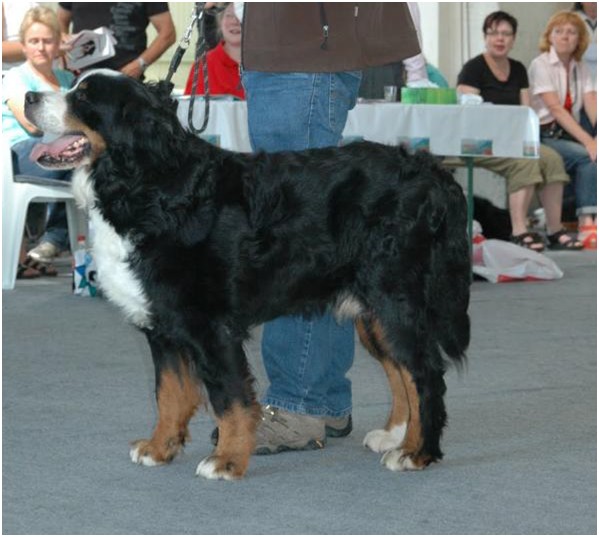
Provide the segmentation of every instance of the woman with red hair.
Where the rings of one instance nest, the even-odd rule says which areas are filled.
[[[556,150],[562,156],[566,169],[573,181],[578,222],[579,240],[583,242],[586,248],[595,249],[597,240],[596,216],[597,210],[597,171],[596,162],[597,154],[596,137],[588,133],[580,124],[581,110],[585,111],[592,126],[596,127],[597,112],[596,107],[596,84],[582,58],[589,42],[585,24],[579,16],[572,12],[564,11],[552,16],[543,33],[540,44],[541,54],[532,61],[529,71],[532,99],[531,104],[539,116],[541,127],[541,141]]]

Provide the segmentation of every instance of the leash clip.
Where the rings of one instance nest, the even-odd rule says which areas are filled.
[[[189,25],[180,41],[172,59],[171,60],[166,78],[166,81],[170,83],[171,79],[178,68],[183,57],[188,47],[189,47],[194,26],[200,27],[200,22],[203,17],[203,7],[205,3],[195,3],[192,12]]]
[[[191,36],[194,28],[198,22],[202,19],[204,11],[200,6],[196,3],[191,15],[190,21],[186,30],[180,41],[179,47],[185,49],[189,47],[191,40]]]

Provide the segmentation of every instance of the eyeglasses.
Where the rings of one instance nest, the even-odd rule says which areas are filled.
[[[580,34],[579,33],[576,29],[559,27],[554,27],[552,31],[553,34],[558,35],[577,36]]]
[[[504,31],[489,31],[485,33],[486,36],[491,37],[496,37],[509,38],[514,36],[514,32]]]

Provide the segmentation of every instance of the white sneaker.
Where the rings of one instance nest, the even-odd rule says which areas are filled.
[[[52,262],[53,259],[60,253],[60,249],[52,243],[48,242],[43,242],[28,252],[27,256],[30,257],[36,261],[47,264]]]

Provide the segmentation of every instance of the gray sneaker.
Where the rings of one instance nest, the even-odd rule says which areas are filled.
[[[353,426],[351,414],[340,418],[327,417],[323,419],[304,415],[295,414],[267,405],[263,409],[263,416],[256,433],[257,443],[255,454],[259,455],[276,453],[289,450],[299,450],[318,449],[324,447],[325,442],[322,438],[322,424],[324,421],[324,429],[325,437],[345,437],[351,433]],[[212,444],[217,446],[219,429],[214,427],[210,439]]]
[[[284,451],[297,450],[307,450],[320,449],[324,447],[326,440],[324,420],[310,416],[292,413],[277,408],[267,404],[263,409],[262,417],[256,432],[256,448],[254,454],[259,455],[277,454]]]

